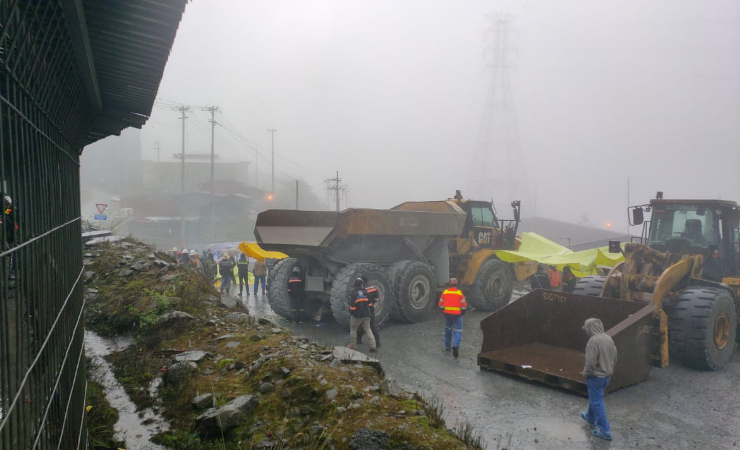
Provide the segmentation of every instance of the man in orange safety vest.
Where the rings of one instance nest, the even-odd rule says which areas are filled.
[[[438,306],[442,309],[445,316],[445,347],[447,351],[452,350],[454,357],[457,358],[461,342],[463,327],[463,321],[462,317],[468,308],[464,294],[457,288],[458,282],[456,278],[451,278],[448,283],[449,287],[445,289],[440,298]]]

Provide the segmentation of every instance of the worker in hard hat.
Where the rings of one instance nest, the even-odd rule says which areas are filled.
[[[221,258],[218,267],[221,277],[221,288],[219,292],[229,294],[231,287],[231,282],[233,275],[233,269],[234,269],[231,258],[225,254]]]
[[[378,289],[372,285],[367,285],[368,281],[366,277],[361,277],[365,282],[369,302],[368,303],[371,312],[370,317],[370,327],[377,347],[381,346],[378,329],[376,322],[375,307],[379,299]],[[364,332],[361,327],[358,331],[358,344],[362,344],[362,339]]]
[[[249,261],[245,253],[241,253],[238,261],[237,262],[237,271],[239,286],[239,295],[241,298],[244,289],[248,297],[250,295],[249,291],[248,278],[248,269]]]
[[[266,283],[267,267],[264,260],[257,260],[254,265],[253,269],[254,279],[254,295],[256,296],[258,292],[258,288],[261,283],[262,290],[262,295],[265,295]]]
[[[291,276],[288,280],[288,292],[291,305],[292,314],[294,323],[303,323],[304,319],[304,308],[305,284],[300,267],[294,267]]]
[[[355,350],[356,346],[358,329],[362,328],[370,341],[370,352],[376,352],[376,343],[370,325],[370,315],[373,312],[369,305],[368,293],[364,288],[364,280],[361,278],[356,278],[353,290],[350,294],[349,304],[350,320],[350,340],[348,348]]]
[[[458,280],[451,277],[448,283],[448,288],[444,290],[439,300],[439,306],[443,311],[445,318],[445,331],[444,335],[446,352],[452,350],[454,357],[458,357],[462,337],[463,327],[463,316],[467,309],[467,305],[465,297],[462,291],[458,289]]]

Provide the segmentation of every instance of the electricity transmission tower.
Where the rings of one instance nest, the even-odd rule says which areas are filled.
[[[483,199],[494,197],[499,205],[507,205],[512,201],[526,196],[527,188],[527,177],[521,148],[515,108],[510,81],[511,55],[514,30],[511,25],[511,17],[505,13],[488,16],[492,23],[488,30],[489,36],[489,45],[486,49],[486,54],[489,59],[487,67],[490,71],[487,94],[473,162],[471,182],[472,193],[476,198]]]
[[[330,195],[334,197],[336,202],[336,212],[340,212],[340,199],[346,190],[348,185],[342,185],[338,184],[343,180],[339,176],[338,170],[334,178],[326,179],[328,196]],[[327,199],[327,210],[328,208],[328,197]]]

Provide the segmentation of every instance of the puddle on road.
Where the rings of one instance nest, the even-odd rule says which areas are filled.
[[[123,350],[132,343],[131,338],[121,337],[113,339],[103,338],[90,331],[85,331],[85,347],[86,355],[91,358],[99,368],[98,376],[100,383],[104,386],[107,400],[119,412],[119,419],[114,428],[116,438],[125,442],[127,450],[161,450],[164,448],[151,442],[151,436],[169,428],[169,424],[158,414],[149,408],[140,413],[115,377],[110,364],[103,357],[113,352]],[[162,380],[158,378],[149,386],[149,394],[155,394],[159,384],[156,380]]]

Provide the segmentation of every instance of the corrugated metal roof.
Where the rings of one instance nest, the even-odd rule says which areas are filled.
[[[166,63],[181,19],[188,0],[82,0],[82,4],[94,75],[99,91],[102,108],[96,115],[93,127],[84,139],[87,144],[112,134],[119,134],[121,130],[130,126],[140,128],[146,121],[151,113]]]

